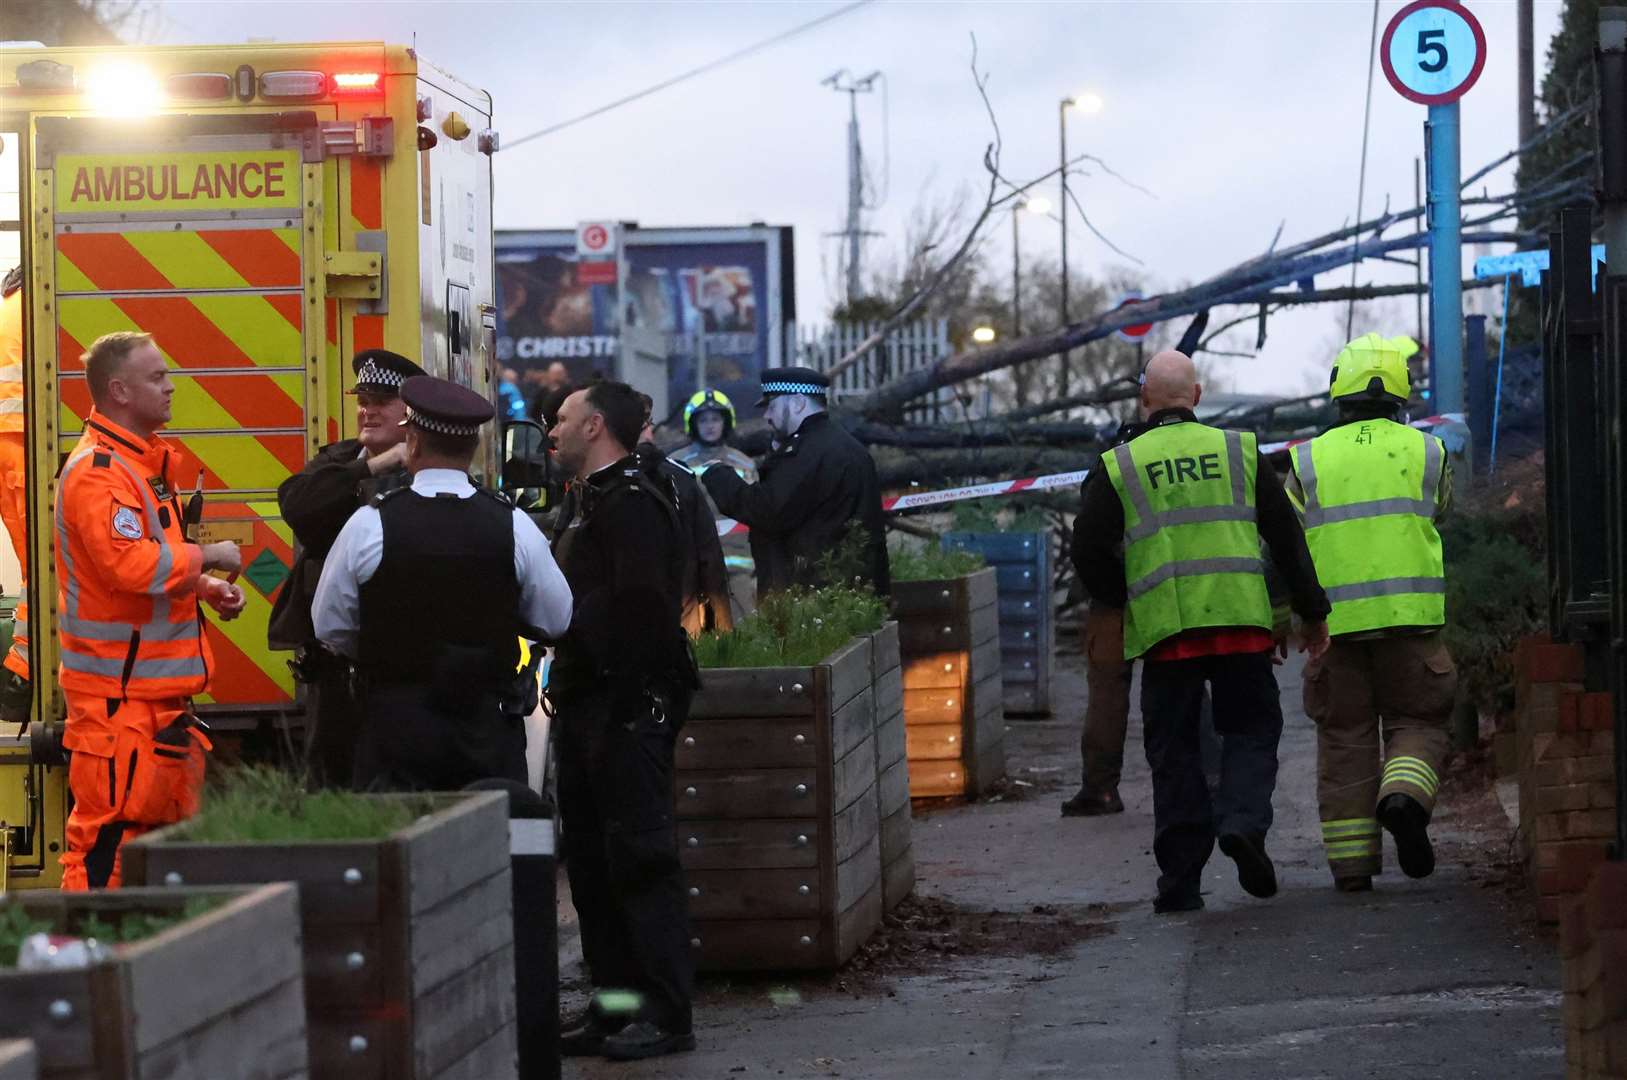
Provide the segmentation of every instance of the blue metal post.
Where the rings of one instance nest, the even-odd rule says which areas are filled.
[[[1429,193],[1431,304],[1430,344],[1434,379],[1432,399],[1436,413],[1456,413],[1464,411],[1464,389],[1462,338],[1460,169],[1459,106],[1455,103],[1429,106]]]

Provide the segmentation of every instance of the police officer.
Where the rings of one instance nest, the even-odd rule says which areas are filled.
[[[738,421],[731,400],[721,391],[708,388],[695,393],[686,404],[683,413],[685,431],[692,442],[672,455],[672,460],[699,477],[713,464],[727,464],[748,485],[758,482],[758,471],[753,458],[726,442]],[[722,539],[721,544],[728,576],[728,591],[731,597],[733,621],[737,621],[755,607],[755,564],[751,556],[749,537],[738,529]],[[708,493],[706,499],[714,518],[718,516],[716,507]]]
[[[749,485],[726,463],[710,466],[701,479],[722,514],[748,525],[759,596],[794,585],[823,586],[827,569],[845,579],[862,580],[884,595],[890,587],[878,475],[869,452],[825,412],[830,381],[823,374],[803,366],[764,370],[760,405],[778,443],[762,464],[760,482]]]
[[[525,513],[468,477],[482,425],[494,416],[491,402],[472,390],[438,378],[416,375],[402,382],[399,395],[406,408],[404,459],[412,484],[376,498],[346,521],[325,560],[313,607],[314,631],[323,644],[355,662],[362,685],[362,718],[355,773],[356,786],[380,790],[454,790],[480,779],[526,780],[523,720],[505,699],[511,696],[519,663],[519,638],[548,639],[565,632],[571,614],[571,593],[543,537]]]
[[[558,643],[547,692],[555,711],[563,849],[590,979],[598,991],[590,1010],[562,1025],[562,1054],[636,1059],[695,1048],[691,1007],[693,968],[684,883],[674,832],[673,745],[697,681],[679,619],[685,544],[671,488],[657,468],[633,454],[646,413],[637,393],[621,382],[598,382],[571,394],[561,406],[551,433],[558,465],[576,479],[555,537],[555,552],[578,600],[569,631]]]
[[[358,352],[351,363],[357,379],[349,394],[356,398],[358,436],[324,446],[300,472],[284,480],[278,490],[278,507],[296,537],[293,573],[278,593],[267,629],[271,648],[298,650],[294,668],[308,686],[305,731],[306,764],[313,785],[347,786],[352,782],[360,718],[349,662],[320,646],[313,629],[311,609],[325,557],[351,514],[377,496],[410,483],[405,463],[406,407],[398,393],[405,379],[425,374],[418,364],[385,348]]]
[[[1260,552],[1262,538],[1290,588],[1292,606],[1305,622],[1304,644],[1314,659],[1326,649],[1328,603],[1317,580],[1298,520],[1276,476],[1258,455],[1253,434],[1224,431],[1197,423],[1193,410],[1202,395],[1192,361],[1177,351],[1156,355],[1146,369],[1141,394],[1149,430],[1105,455],[1085,488],[1075,530],[1074,560],[1082,582],[1095,601],[1124,606],[1124,658],[1143,658],[1142,701],[1145,750],[1154,781],[1155,855],[1161,872],[1154,909],[1161,913],[1201,909],[1201,872],[1216,843],[1236,863],[1240,885],[1253,896],[1268,897],[1276,892],[1275,868],[1265,850],[1283,718],[1272,663],[1273,618]],[[1214,721],[1223,743],[1222,777],[1213,804],[1202,772],[1199,730],[1204,685],[1212,690]]]
[[[1442,440],[1399,422],[1411,390],[1406,360],[1418,347],[1409,339],[1366,334],[1343,347],[1332,370],[1330,395],[1341,412],[1336,426],[1293,450],[1288,492],[1300,511],[1317,573],[1331,601],[1331,646],[1323,659],[1308,666],[1304,688],[1305,711],[1317,723],[1320,818],[1329,868],[1340,891],[1366,891],[1382,868],[1381,826],[1393,835],[1400,869],[1410,877],[1428,876],[1435,864],[1427,829],[1447,748],[1458,673],[1440,631],[1444,623],[1445,567],[1436,522],[1451,504],[1451,467]]]
[[[693,638],[707,631],[729,631],[734,624],[729,577],[717,528],[715,512],[696,475],[678,462],[661,456],[654,442],[654,425],[649,413],[652,404],[647,394],[638,394],[647,412],[636,452],[645,471],[657,471],[671,487],[685,540],[685,554],[681,619],[684,630]]]

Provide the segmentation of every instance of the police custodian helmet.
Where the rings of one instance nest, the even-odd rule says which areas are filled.
[[[731,400],[721,391],[708,388],[697,392],[686,403],[683,413],[683,424],[685,432],[693,438],[698,437],[693,422],[695,415],[709,410],[719,411],[724,419],[724,438],[736,427],[737,418]]]

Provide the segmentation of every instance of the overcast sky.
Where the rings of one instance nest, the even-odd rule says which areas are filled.
[[[1102,113],[1069,118],[1070,151],[1094,153],[1157,195],[1154,199],[1099,175],[1076,182],[1094,221],[1118,245],[1142,260],[1154,289],[1198,280],[1261,252],[1285,218],[1284,244],[1329,231],[1354,215],[1373,8],[1369,2],[918,3],[880,0],[768,50],[496,158],[497,228],[570,226],[580,219],[617,218],[647,225],[788,224],[796,227],[798,312],[805,323],[828,311],[837,265],[833,239],[844,214],[846,97],[819,85],[834,70],[884,71],[890,90],[890,140],[885,140],[880,95],[860,100],[867,157],[890,160],[890,191],[866,225],[884,234],[872,250],[897,248],[914,205],[983,182],[981,158],[991,130],[969,74],[973,33],[1004,136],[1003,172],[1027,178],[1056,167],[1058,99],[1087,89],[1105,100]],[[507,143],[843,6],[815,3],[336,2],[167,0],[149,31],[161,42],[210,43],[249,38],[416,41],[424,58],[492,92],[498,128]],[[1343,307],[1323,306],[1273,318],[1268,343],[1256,359],[1221,362],[1222,379],[1237,390],[1292,394],[1320,381],[1343,329]],[[1515,137],[1515,3],[1470,2],[1485,28],[1490,55],[1462,109],[1463,175],[1511,148]],[[1426,108],[1398,97],[1379,68],[1374,80],[1366,208],[1410,206]],[[1073,265],[1095,275],[1127,263],[1075,226],[1069,237]],[[1559,0],[1536,0],[1538,80],[1559,14]],[[1025,228],[1024,254],[1055,253],[1057,226]],[[1388,324],[1355,328],[1408,333],[1413,321],[1411,302],[1390,304]],[[1009,228],[1001,223],[988,248],[996,266],[1010,267]],[[1361,280],[1411,278],[1411,269],[1370,265]],[[1512,183],[1506,168],[1485,181],[1495,193]],[[1379,5],[1379,29],[1403,3],[1387,0]],[[1348,283],[1348,271],[1318,279],[1323,288]]]

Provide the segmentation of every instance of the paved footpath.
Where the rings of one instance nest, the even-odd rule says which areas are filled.
[[[1410,882],[1392,867],[1369,895],[1334,893],[1322,858],[1316,812],[1314,730],[1300,709],[1299,660],[1279,670],[1287,720],[1270,850],[1283,888],[1270,902],[1251,899],[1237,885],[1232,863],[1217,853],[1206,874],[1206,911],[1175,916],[1152,915],[1151,790],[1134,716],[1122,793],[1128,812],[1107,819],[1060,819],[1057,803],[1078,784],[1077,725],[1084,698],[1082,669],[1064,655],[1059,666],[1055,720],[1008,722],[1008,769],[1021,782],[999,801],[917,812],[913,825],[923,923],[956,912],[945,935],[917,934],[910,941],[929,944],[904,962],[879,961],[831,976],[790,979],[706,979],[696,1000],[697,1052],[642,1063],[566,1062],[566,1078],[898,1078],[904,1080],[1255,1078],[1542,1078],[1563,1076],[1558,959],[1554,940],[1534,933],[1519,897],[1501,881],[1509,836],[1506,819],[1480,780],[1451,778],[1434,829],[1442,864],[1431,879]],[[580,1001],[580,960],[565,956],[568,996]]]

